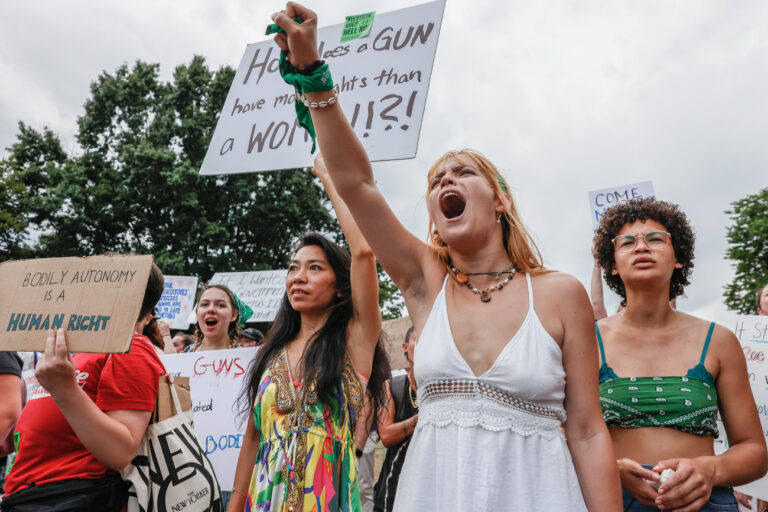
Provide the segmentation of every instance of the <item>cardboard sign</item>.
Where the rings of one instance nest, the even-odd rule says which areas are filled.
[[[223,350],[163,355],[161,359],[169,374],[189,377],[196,436],[212,464],[221,489],[231,489],[239,453],[243,442],[245,427],[238,419],[237,400],[243,387],[246,383],[248,366],[258,350],[256,347]]]
[[[195,297],[198,281],[198,277],[188,276],[173,276],[165,275],[165,288],[162,296],[157,305],[157,309],[160,316],[171,323],[171,328],[186,330],[190,323],[188,319],[195,305]]]
[[[83,258],[60,258],[11,261],[0,264],[0,280],[5,288],[0,298],[0,350],[44,351],[47,329],[66,328],[68,349],[73,352],[117,353],[128,351],[146,288],[153,259],[151,255],[114,255]]]
[[[655,196],[652,181],[631,184],[591,191],[589,193],[589,201],[592,220],[594,229],[598,226],[602,214],[609,208],[632,199],[641,199]]]
[[[382,322],[382,329],[386,335],[385,348],[389,361],[391,370],[407,368],[409,364],[404,354],[403,347],[407,330],[411,327],[412,323],[409,317],[402,317],[396,319],[386,320]]]
[[[412,158],[416,155],[421,124],[444,7],[444,0],[437,1],[377,15],[368,26],[370,34],[366,37],[340,43],[344,24],[338,24],[318,29],[319,54],[329,65],[339,96],[340,104],[372,161]],[[295,108],[295,89],[284,82],[279,72],[279,48],[271,40],[248,45],[230,89],[200,171],[203,175],[226,174],[307,167],[312,165],[311,141],[307,132],[298,126]]]
[[[227,286],[245,303],[253,310],[253,315],[247,322],[268,322],[273,321],[281,302],[285,289],[286,270],[272,270],[271,271],[231,272],[215,273],[209,282],[211,284],[223,284]]]
[[[768,443],[768,316],[746,315],[734,315],[721,324],[734,331],[741,345],[747,362],[747,368],[749,380],[761,423],[763,432]],[[763,500],[768,500],[768,475],[758,480],[743,486],[735,487],[738,491]],[[715,443],[715,453],[720,454],[728,448],[728,440],[722,424],[719,420],[720,434]]]

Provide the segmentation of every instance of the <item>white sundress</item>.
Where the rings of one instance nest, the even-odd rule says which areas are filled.
[[[526,274],[529,302],[529,311],[517,333],[513,336],[489,370],[477,378],[458,351],[450,331],[445,295],[447,276],[433,306],[415,349],[414,372],[418,388],[419,418],[400,477],[394,508],[395,512],[466,511],[587,511],[561,426],[566,417],[563,404],[565,380],[561,349],[544,328],[535,312],[530,276]]]

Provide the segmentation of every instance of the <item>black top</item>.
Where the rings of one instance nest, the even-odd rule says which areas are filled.
[[[0,374],[12,374],[21,377],[21,374],[23,363],[22,359],[14,352],[0,352]]]
[[[392,512],[398,482],[409,444],[412,436],[408,436],[401,442],[388,448],[380,471],[379,478],[374,488],[374,500],[375,510],[380,510],[386,512]],[[409,394],[411,393],[408,375],[399,375],[390,381],[391,390],[395,405],[395,423],[404,421],[418,413],[418,408],[413,407]]]

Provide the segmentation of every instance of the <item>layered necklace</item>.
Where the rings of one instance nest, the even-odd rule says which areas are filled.
[[[513,263],[503,270],[490,272],[482,272],[466,273],[458,270],[450,260],[448,265],[455,277],[456,281],[465,286],[474,293],[478,295],[483,303],[487,303],[491,301],[491,293],[495,291],[500,290],[512,279],[517,271]],[[477,275],[494,275],[496,281],[500,280],[502,275],[506,275],[503,281],[489,287],[484,290],[480,290],[472,285],[469,280],[469,276],[475,276]]]

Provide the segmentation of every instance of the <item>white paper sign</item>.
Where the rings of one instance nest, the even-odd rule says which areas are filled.
[[[238,457],[244,439],[245,423],[241,427],[238,419],[237,400],[243,387],[247,381],[248,366],[258,350],[253,347],[190,353],[162,355],[161,359],[169,374],[189,377],[196,435],[211,462],[222,490],[231,490]]]
[[[236,272],[224,272],[214,274],[209,283],[214,284],[223,284],[227,286],[245,303],[253,310],[253,315],[247,322],[272,322],[279,308],[282,297],[285,291],[286,270],[272,270],[270,271]]]
[[[404,9],[375,15],[370,33],[367,37],[341,43],[342,23],[318,29],[318,41],[321,58],[329,64],[341,105],[372,161],[412,158],[416,155],[419,134],[444,7],[444,0],[440,0]],[[311,142],[307,131],[298,126],[294,102],[294,88],[284,82],[279,72],[279,48],[270,40],[248,45],[233,81],[200,171],[203,175],[226,174],[307,167],[312,165]]]
[[[175,276],[165,275],[165,288],[157,306],[158,313],[164,319],[170,321],[172,329],[187,329],[190,323],[188,319],[194,307],[198,278],[194,276]]]
[[[733,331],[742,346],[747,363],[747,369],[750,383],[764,434],[768,443],[768,316],[746,315],[734,315],[722,324]],[[768,501],[768,475],[756,481],[736,488],[741,492]],[[715,453],[720,454],[729,446],[722,423],[718,422],[720,434],[715,443]]]
[[[589,196],[590,211],[593,224],[593,227],[597,227],[603,213],[609,208],[632,199],[641,199],[655,196],[652,182],[648,181],[591,191],[588,192]]]

